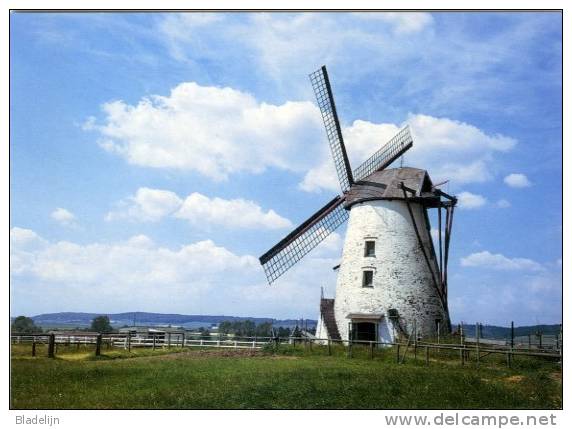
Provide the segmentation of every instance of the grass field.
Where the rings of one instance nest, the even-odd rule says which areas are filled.
[[[92,348],[80,349],[60,347],[56,359],[48,359],[44,347],[38,347],[37,357],[30,357],[30,345],[13,345],[11,365],[11,407],[17,409],[208,409],[217,408],[268,409],[328,409],[333,408],[364,409],[466,409],[470,408],[515,409],[556,409],[562,406],[561,370],[558,363],[523,357],[516,358],[512,369],[508,369],[504,360],[499,357],[486,356],[478,370],[474,362],[461,367],[457,354],[441,353],[432,357],[429,367],[425,367],[423,355],[416,362],[411,355],[404,364],[396,364],[394,350],[377,350],[372,361],[367,350],[355,347],[353,359],[347,358],[343,349],[335,349],[331,357],[323,346],[310,348],[282,346],[276,353],[212,349],[208,350],[134,350],[130,353],[120,349],[103,350],[101,357],[95,358]]]

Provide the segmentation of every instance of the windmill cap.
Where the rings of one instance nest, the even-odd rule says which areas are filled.
[[[379,200],[384,200],[405,199],[402,185],[407,190],[407,197],[416,200],[423,199],[426,204],[430,206],[434,203],[431,201],[439,198],[433,191],[433,184],[426,170],[409,167],[401,167],[376,171],[353,185],[346,195],[346,200],[344,207],[348,209],[355,204],[366,201]]]

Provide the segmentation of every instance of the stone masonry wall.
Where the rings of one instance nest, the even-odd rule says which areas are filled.
[[[431,273],[420,248],[406,203],[401,200],[379,200],[356,204],[351,208],[340,268],[338,273],[335,303],[335,314],[338,327],[342,339],[348,339],[348,313],[380,313],[386,316],[382,324],[387,326],[388,322],[387,313],[389,309],[397,309],[403,327],[411,334],[415,321],[419,335],[434,335],[436,331],[436,319],[441,319],[442,323],[449,318],[443,308],[433,284]],[[429,243],[430,237],[421,204],[411,203],[417,226],[424,243]],[[373,269],[373,288],[362,288],[363,269]],[[365,240],[375,240],[375,257],[364,257]],[[426,245],[428,255],[431,259],[435,275],[438,279],[437,263]]]

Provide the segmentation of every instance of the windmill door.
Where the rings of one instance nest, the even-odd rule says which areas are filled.
[[[352,322],[351,331],[351,336],[353,341],[377,341],[377,323],[371,322]]]

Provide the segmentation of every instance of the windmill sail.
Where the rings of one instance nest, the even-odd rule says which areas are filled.
[[[366,161],[354,170],[353,175],[356,181],[362,180],[374,172],[385,168],[402,155],[410,148],[412,147],[413,142],[408,125],[401,130],[388,142]]]
[[[272,283],[327,237],[344,222],[348,219],[348,212],[344,209],[342,204],[344,200],[342,196],[337,196],[323,207],[267,252],[259,258],[269,282]]]
[[[328,76],[326,67],[322,66],[320,69],[310,75],[312,86],[321,112],[335,165],[342,192],[347,192],[353,183],[353,178],[341,131],[340,125]]]

